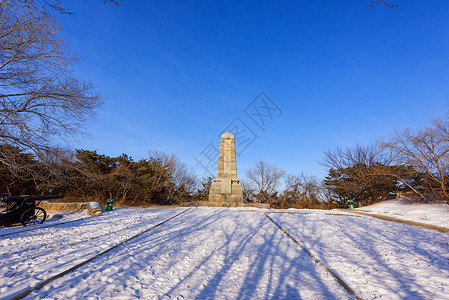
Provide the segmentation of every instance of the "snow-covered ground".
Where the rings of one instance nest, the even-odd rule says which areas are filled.
[[[297,240],[356,291],[356,295],[366,299],[449,299],[449,234],[409,225],[390,222],[364,216],[331,213],[315,211],[307,214],[272,214],[272,218]]]
[[[173,208],[169,209],[119,209],[111,213],[89,218],[85,218],[75,222],[25,232],[1,237],[0,246],[0,299],[7,299],[69,268],[142,231],[155,225],[182,210],[181,208]],[[1,228],[0,234],[9,233],[9,228]]]
[[[424,204],[414,203],[405,198],[396,199],[381,202],[368,206],[354,209],[357,211],[366,212],[384,215],[400,219],[439,226],[449,228],[449,205],[444,203],[434,204]]]
[[[58,213],[52,213],[48,214],[46,219],[43,224],[37,224],[30,227],[15,226],[7,227],[0,227],[0,236],[4,235],[8,235],[17,233],[31,229],[36,230],[34,229],[45,227],[51,227],[61,223],[72,222],[86,218],[91,218],[87,210],[81,210],[83,211],[62,214]]]
[[[134,298],[151,299],[351,299],[355,298],[327,272],[324,266],[315,262],[316,258],[336,274],[360,297],[366,299],[449,299],[449,235],[429,229],[386,221],[347,212],[312,210],[289,210],[285,211],[241,208],[216,208],[200,207],[191,209],[171,207],[167,208],[152,208],[118,209],[98,217],[88,218],[66,224],[0,237],[0,299],[8,299],[140,233],[181,212],[185,212],[165,223],[127,242],[57,279],[28,295],[26,299],[107,299],[111,298],[130,299]],[[313,254],[313,258],[266,217],[265,212],[290,235]],[[10,232],[12,228],[0,228],[0,235]]]

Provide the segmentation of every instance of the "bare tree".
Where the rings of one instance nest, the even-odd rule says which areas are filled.
[[[34,154],[39,159],[45,158],[45,152],[53,151],[76,135],[83,132],[85,122],[92,117],[96,109],[102,105],[102,97],[95,92],[91,82],[74,77],[71,68],[78,60],[76,56],[66,50],[66,38],[60,35],[61,28],[55,18],[40,8],[39,1],[0,0],[0,143],[16,146]],[[17,167],[6,155],[0,155],[0,162],[8,166]]]
[[[396,154],[397,160],[412,167],[416,170],[426,175],[430,184],[431,194],[442,197],[449,203],[449,192],[447,188],[447,184],[449,167],[449,145],[446,133],[448,132],[441,122],[439,128],[436,122],[437,126],[429,127],[416,131],[409,129],[402,131],[395,131],[394,136],[382,144],[382,147],[389,149]],[[420,196],[427,201],[422,194]]]
[[[392,166],[394,158],[392,153],[381,147],[376,143],[365,146],[357,145],[343,149],[338,148],[324,152],[325,156],[321,164],[329,168],[329,174],[324,181],[327,186],[331,187],[337,197],[333,199],[337,202],[341,202],[348,199],[355,199],[369,203],[380,200],[392,197],[397,189],[396,181],[399,179],[394,176],[401,168]]]
[[[154,158],[160,161],[162,165],[167,171],[171,179],[170,181],[174,188],[169,190],[167,194],[167,200],[172,200],[173,193],[178,193],[178,196],[185,196],[193,193],[196,186],[196,176],[193,172],[188,170],[185,164],[180,161],[177,156],[173,155],[169,155],[161,151],[149,151],[149,155]]]
[[[253,183],[252,185],[249,181],[243,180],[240,181],[242,188],[243,194],[243,198],[244,202],[255,202],[256,198],[255,199],[254,193],[255,189]]]
[[[438,118],[432,121],[432,126],[438,133],[442,141],[446,143],[449,143],[449,112],[446,118],[447,119]]]
[[[385,151],[380,147],[378,143],[373,143],[365,146],[356,144],[352,147],[348,147],[344,149],[338,147],[333,150],[328,150],[324,152],[324,159],[319,163],[326,167],[335,169],[352,167],[356,164],[362,164],[368,166],[372,166],[376,164],[390,165],[393,160],[393,156],[389,152]]]
[[[47,7],[62,14],[72,15],[75,12],[72,12],[65,8],[61,0],[29,0],[15,0],[24,4],[31,5],[32,5],[36,4],[42,11],[46,11]],[[106,3],[111,3],[117,6],[119,6],[123,4],[118,1],[114,0],[102,0],[104,5],[108,4]]]
[[[324,195],[322,189],[321,183],[316,177],[302,173],[298,175],[287,174],[285,178],[285,190],[280,198],[280,202],[279,204],[280,208],[294,207],[299,208],[314,208],[321,204],[321,200],[324,200]]]
[[[285,174],[284,170],[280,169],[276,166],[272,165],[260,160],[252,167],[246,171],[246,175],[251,183],[255,184],[257,186],[256,193],[256,197],[258,201],[263,202],[267,201],[270,197],[276,190]]]
[[[197,199],[204,201],[207,201],[209,196],[210,190],[210,188],[213,183],[213,178],[210,176],[206,177],[204,177],[200,179],[197,183],[197,190],[196,195]]]

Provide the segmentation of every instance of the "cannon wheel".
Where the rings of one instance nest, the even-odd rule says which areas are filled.
[[[47,215],[45,210],[39,207],[34,207],[36,208],[30,208],[25,211],[22,215],[21,218],[21,222],[23,226],[39,224],[42,224],[46,219]]]

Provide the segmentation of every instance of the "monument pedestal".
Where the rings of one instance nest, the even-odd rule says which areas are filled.
[[[216,202],[243,202],[243,191],[241,186],[239,183],[239,179],[223,178],[217,178],[213,184],[211,185],[209,197],[209,201]]]

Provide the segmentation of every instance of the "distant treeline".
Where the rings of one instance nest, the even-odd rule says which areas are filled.
[[[354,199],[370,203],[398,196],[406,196],[427,203],[433,201],[443,201],[449,204],[449,125],[448,118],[433,120],[430,125],[422,129],[413,130],[409,129],[400,131],[396,130],[390,138],[373,143],[367,146],[356,145],[345,149],[338,148],[325,152],[325,158],[322,163],[329,168],[329,173],[324,182],[326,186],[330,188],[332,197],[336,201],[348,199]]]
[[[268,203],[277,208],[327,208],[345,207],[347,200],[355,200],[364,205],[401,196],[406,196],[427,203],[433,201],[444,201],[449,203],[449,126],[447,120],[433,120],[432,125],[420,130],[413,130],[396,131],[391,138],[366,146],[356,145],[343,149],[326,150],[322,164],[328,168],[328,175],[322,180],[306,174],[287,174],[284,170],[260,160],[248,169],[242,183],[245,202]],[[148,158],[135,161],[126,154],[116,157],[111,157],[88,150],[76,150],[72,153],[63,153],[59,150],[52,152],[50,148],[39,158],[15,146],[4,144],[0,146],[0,191],[12,194],[43,194],[51,191],[55,194],[64,194],[67,200],[104,202],[107,198],[113,198],[121,205],[167,205],[178,204],[182,201],[207,201],[210,187],[213,181],[212,177],[200,178],[186,167],[176,156],[160,152],[150,152]]]
[[[289,207],[306,208],[329,208],[344,207],[348,200],[356,200],[362,205],[367,205],[380,201],[405,196],[425,203],[437,201],[449,202],[449,118],[433,120],[426,128],[414,130],[408,129],[400,131],[396,130],[392,136],[384,140],[377,141],[369,145],[357,145],[325,151],[321,164],[328,168],[328,175],[322,180],[305,174],[295,175],[288,175],[281,169],[261,161],[247,171],[247,181],[243,182],[246,201],[270,202],[274,207],[285,208]],[[283,186],[282,191],[278,188]]]
[[[0,164],[0,180],[1,190],[11,194],[29,194],[46,193],[61,194],[65,195],[65,200],[82,201],[97,201],[102,203],[109,198],[114,198],[119,204],[128,205],[154,205],[177,204],[181,200],[185,201],[194,197],[201,198],[204,193],[196,188],[195,177],[177,157],[160,152],[151,153],[148,159],[142,159],[135,161],[126,154],[116,157],[111,157],[88,150],[77,150],[72,154],[51,161],[41,162],[18,148],[2,145],[1,153],[9,153],[10,157],[14,156],[15,166]]]

